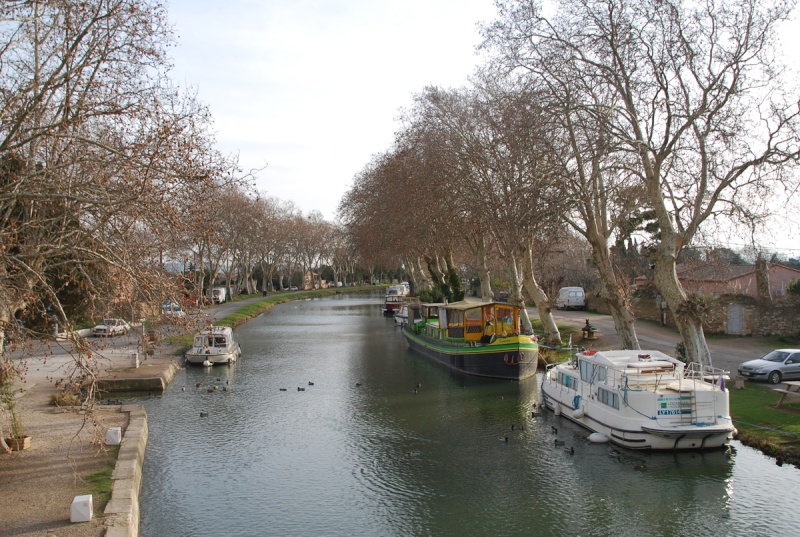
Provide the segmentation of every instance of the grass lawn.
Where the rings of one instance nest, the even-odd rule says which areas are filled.
[[[730,413],[739,432],[738,437],[744,444],[759,448],[769,455],[791,459],[795,463],[800,462],[800,397],[787,397],[780,409],[775,406],[781,395],[773,390],[774,386],[745,382],[745,388],[730,390]]]

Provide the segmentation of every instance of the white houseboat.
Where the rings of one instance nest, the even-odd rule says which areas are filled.
[[[199,332],[195,335],[192,348],[184,354],[187,363],[200,365],[229,364],[235,362],[241,355],[241,349],[239,343],[235,341],[231,327],[212,326]]]
[[[608,441],[631,449],[668,450],[707,449],[728,445],[735,432],[729,412],[729,395],[724,383],[727,373],[723,370],[693,363],[688,365],[659,351],[622,350],[608,351],[589,350],[577,353],[569,362],[547,366],[541,387],[545,407],[593,432],[589,440]]]

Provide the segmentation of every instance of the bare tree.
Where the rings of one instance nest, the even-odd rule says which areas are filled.
[[[151,240],[180,220],[182,202],[230,170],[230,162],[211,149],[210,116],[194,99],[170,86],[165,76],[169,66],[165,51],[172,38],[163,9],[157,2],[126,0],[48,1],[24,0],[0,3],[0,245],[0,336],[21,326],[15,320],[24,319],[29,330],[43,330],[44,313],[56,315],[65,326],[108,303],[152,301],[177,282],[158,266],[161,243]],[[86,342],[73,340],[78,380],[93,380],[95,372],[86,354]],[[203,170],[198,174],[186,174],[188,169]]]
[[[480,244],[481,230],[489,233],[497,250],[507,262],[512,278],[512,297],[517,304],[524,305],[523,286],[534,301],[550,341],[556,344],[560,343],[560,336],[550,310],[551,306],[546,294],[536,281],[533,266],[537,237],[547,234],[558,221],[558,215],[563,206],[558,183],[553,180],[542,122],[542,112],[534,98],[519,88],[505,87],[487,80],[470,92],[445,92],[435,89],[428,90],[427,102],[431,109],[430,115],[445,132],[448,140],[447,148],[453,153],[452,170],[455,197],[465,219],[473,223],[464,230],[464,236],[472,236],[476,244]],[[524,315],[527,330],[531,329],[529,320]]]
[[[775,56],[776,26],[790,15],[795,2],[748,0],[692,4],[667,0],[649,0],[633,3],[616,0],[564,0],[553,17],[544,16],[540,2],[524,0],[499,1],[500,20],[489,29],[503,57],[513,66],[528,68],[544,60],[560,59],[556,67],[569,75],[563,79],[583,80],[612,100],[605,105],[603,130],[608,141],[622,151],[642,189],[647,206],[654,210],[660,232],[651,247],[655,264],[654,281],[674,315],[690,360],[710,365],[711,357],[702,331],[702,303],[684,291],[674,268],[681,249],[692,242],[704,223],[718,215],[744,215],[752,220],[750,199],[769,190],[770,186],[790,179],[789,168],[798,158],[798,107],[796,88],[783,78]],[[580,104],[591,108],[595,103],[584,101]]]

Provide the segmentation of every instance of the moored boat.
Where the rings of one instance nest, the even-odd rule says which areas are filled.
[[[535,375],[538,362],[538,345],[534,337],[520,333],[519,307],[508,304],[463,301],[449,304],[418,304],[409,306],[409,317],[421,320],[404,325],[403,333],[413,350],[446,366],[471,375],[495,378],[519,380]]]
[[[399,294],[386,294],[384,298],[384,305],[383,314],[388,317],[394,316],[401,307],[403,303],[403,296]]]
[[[625,350],[605,351],[588,350],[578,353],[567,362],[548,366],[541,385],[543,402],[547,408],[620,446],[635,449],[664,450],[683,450],[717,448],[728,444],[735,433],[729,411],[729,398],[724,383],[728,373],[720,369],[693,363],[687,364],[658,351]]]
[[[421,310],[419,306],[420,304],[419,298],[415,297],[405,297],[400,307],[394,315],[395,323],[402,326],[415,321],[421,320]],[[417,318],[412,317],[415,313]]]
[[[195,335],[192,348],[185,353],[185,359],[188,364],[211,365],[223,363],[229,364],[235,362],[241,355],[241,349],[239,344],[235,339],[231,327],[212,326],[202,330]]]

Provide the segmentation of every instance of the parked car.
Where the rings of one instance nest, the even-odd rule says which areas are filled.
[[[297,291],[298,289],[298,287],[296,286],[290,286],[289,289],[291,291]]]
[[[497,302],[508,302],[509,297],[509,293],[506,291],[499,291],[497,295]]]
[[[771,384],[777,384],[785,380],[796,379],[800,379],[800,349],[778,349],[770,352],[762,358],[745,362],[738,368],[739,375],[752,380],[765,380]]]
[[[186,314],[179,304],[175,302],[167,302],[162,305],[162,313],[163,315],[175,318],[180,317],[184,317]]]
[[[105,319],[99,324],[92,328],[92,335],[99,337],[105,337],[117,335],[123,335],[128,333],[130,329],[130,326],[124,319],[110,318],[109,319]]]

